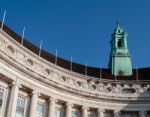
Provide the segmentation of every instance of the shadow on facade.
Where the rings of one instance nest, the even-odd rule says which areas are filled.
[[[139,83],[141,82],[137,83],[138,82],[134,83],[126,84],[122,90],[122,91],[125,95],[129,95],[130,97],[123,101],[123,102],[127,105],[122,108],[116,111],[114,111],[114,117],[150,117],[150,108],[149,103],[150,105],[150,99],[148,93],[149,95],[150,89],[147,85],[149,84],[145,83]],[[133,93],[134,94],[135,94],[134,96],[138,96],[133,98]]]

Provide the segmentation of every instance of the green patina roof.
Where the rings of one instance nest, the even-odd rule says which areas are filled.
[[[132,69],[131,60],[131,56],[128,49],[127,42],[127,34],[122,27],[119,26],[121,25],[117,25],[117,26],[114,31],[112,35],[112,38],[110,42],[111,48],[110,58],[108,67],[109,67],[110,70],[113,75],[122,76],[128,76],[132,75]]]

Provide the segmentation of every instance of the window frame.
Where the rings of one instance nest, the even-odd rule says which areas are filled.
[[[44,106],[46,106],[44,102],[42,102],[38,101],[36,107],[36,117],[37,115],[38,114],[43,116],[41,117],[45,117],[46,113],[46,107]],[[38,111],[38,104],[41,105],[43,105],[43,113],[39,112]]]
[[[16,112],[17,112],[17,107],[22,108],[24,109],[23,114],[23,117],[25,117],[26,110],[27,102],[27,98],[25,96],[19,95],[18,95],[16,103]],[[24,99],[24,108],[22,106],[18,106],[17,104],[18,100],[18,98],[20,98]],[[14,116],[16,117],[16,115]],[[15,114],[16,114],[16,113],[15,113]]]
[[[60,112],[60,116],[58,117],[61,117],[62,111],[62,109],[57,107],[55,109],[55,117],[57,117],[56,114],[56,110],[58,112],[59,111]]]
[[[76,111],[72,111],[71,116],[72,117],[79,117],[79,113]],[[75,114],[74,116],[72,115]]]

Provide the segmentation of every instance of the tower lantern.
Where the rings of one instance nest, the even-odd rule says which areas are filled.
[[[109,64],[108,66],[112,74],[118,76],[128,76],[132,75],[132,69],[131,60],[131,56],[128,49],[127,42],[127,36],[128,34],[123,30],[125,29],[121,28],[119,23],[118,21],[117,26],[114,31],[112,35],[112,38],[110,42],[111,47],[111,51],[110,56]]]

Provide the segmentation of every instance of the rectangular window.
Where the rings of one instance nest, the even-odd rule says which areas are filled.
[[[72,112],[72,117],[78,117],[78,113],[76,112]]]
[[[0,88],[0,106],[2,106],[3,99],[4,95],[4,89]]]
[[[37,106],[37,117],[44,117],[44,104],[42,103],[38,103]]]
[[[4,93],[4,89],[0,88],[0,99],[3,99]]]
[[[61,110],[57,109],[55,111],[55,117],[61,117]]]
[[[88,117],[95,117],[95,115],[93,114],[88,114]]]
[[[25,98],[21,97],[18,97],[17,100],[17,104],[16,113],[15,117],[24,117],[25,103]]]

